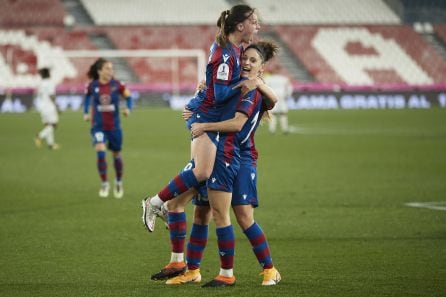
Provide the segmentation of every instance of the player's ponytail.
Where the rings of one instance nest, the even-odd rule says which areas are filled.
[[[98,70],[102,69],[103,65],[109,61],[103,58],[99,58],[91,65],[88,72],[87,73],[88,78],[89,78],[92,80],[98,80],[99,78]]]
[[[228,16],[230,12],[229,10],[226,10],[222,12],[217,22],[217,25],[219,29],[216,37],[216,41],[219,46],[224,46],[227,42],[227,37],[225,33],[224,26],[225,28],[226,19]]]

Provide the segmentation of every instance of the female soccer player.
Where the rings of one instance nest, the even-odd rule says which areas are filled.
[[[255,10],[246,5],[236,5],[229,10],[223,11],[217,23],[219,30],[215,41],[211,46],[209,62],[206,71],[206,89],[203,100],[195,113],[196,121],[203,122],[215,122],[221,120],[221,113],[229,98],[239,91],[234,87],[239,87],[240,75],[240,62],[239,58],[242,51],[242,43],[250,43],[260,27]],[[142,202],[143,212],[143,221],[148,231],[153,232],[156,218],[162,204],[193,187],[198,188],[200,184],[208,179],[212,171],[219,137],[218,133],[209,132],[193,139],[191,150],[195,167],[191,170],[183,171],[169,182],[158,194],[151,198],[147,198]],[[250,84],[245,84],[243,88],[251,90],[257,87],[264,93],[266,98],[275,98],[274,94],[260,79],[253,79]]]
[[[42,145],[42,140],[45,140],[49,148],[54,150],[59,149],[59,145],[55,142],[54,131],[57,126],[59,120],[57,108],[54,102],[55,98],[55,90],[56,88],[54,82],[50,78],[50,72],[49,68],[43,68],[38,70],[42,80],[39,87],[37,91],[37,98],[36,102],[37,108],[40,113],[44,128],[39,132],[34,140],[36,145],[39,149]]]
[[[108,197],[110,188],[107,176],[106,147],[112,151],[116,176],[115,180],[113,193],[116,198],[122,198],[124,193],[122,181],[123,169],[123,163],[121,155],[122,145],[122,132],[120,124],[120,108],[119,104],[122,96],[126,99],[126,107],[123,111],[123,116],[128,116],[132,107],[132,100],[130,92],[123,83],[113,78],[113,66],[111,62],[100,57],[90,68],[87,74],[91,81],[86,90],[84,106],[84,121],[92,121],[91,134],[97,157],[97,167],[101,181],[101,186],[99,192],[99,197]]]
[[[273,264],[267,240],[261,228],[254,220],[254,207],[258,206],[256,185],[257,177],[256,165],[257,157],[254,141],[254,134],[258,124],[258,120],[266,110],[261,101],[255,101],[259,94],[255,92],[250,96],[245,96],[236,101],[237,105],[237,112],[233,118],[224,122],[212,123],[193,124],[192,133],[199,135],[205,131],[226,132],[240,131],[239,135],[240,149],[240,166],[233,189],[232,206],[239,224],[250,241],[254,252],[263,269],[262,273],[264,277],[262,285],[275,285],[281,280],[280,274]],[[173,285],[201,281],[201,276],[199,268],[204,249],[207,242],[208,225],[210,220],[210,213],[209,204],[206,198],[199,194],[200,199],[194,199],[195,209],[194,223],[192,227],[190,240],[188,244],[187,257],[187,271],[183,273],[185,264],[181,262],[174,262],[179,256],[177,251],[182,251],[186,229],[182,219],[185,215],[184,208],[190,198],[190,193],[188,192],[167,203],[170,211],[168,215],[172,247],[172,255],[171,262],[157,274],[153,275],[151,279],[163,279],[182,274],[169,280],[165,283]],[[242,60],[244,78],[255,76],[263,70],[263,64],[277,53],[277,48],[274,44],[267,42],[259,42],[257,45],[249,45]],[[228,269],[222,267],[220,275],[204,286],[224,286],[234,284],[235,278],[225,276]],[[226,111],[230,115],[234,115],[235,105]],[[217,230],[217,236],[228,228],[224,226],[223,230]],[[250,112],[253,120],[247,122]],[[221,263],[226,265],[227,260]],[[258,104],[250,104],[254,101]]]

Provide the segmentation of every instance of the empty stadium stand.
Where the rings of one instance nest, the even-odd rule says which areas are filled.
[[[285,54],[274,62],[284,66],[284,72],[292,78],[295,85],[308,85],[308,90],[315,85],[330,86],[341,88],[368,86],[379,88],[397,85],[417,87],[431,85],[446,84],[446,60],[443,51],[446,41],[446,23],[424,23],[423,28],[432,28],[428,39],[411,24],[404,23],[408,15],[416,20],[416,7],[423,7],[423,19],[426,11],[439,10],[435,15],[442,15],[444,6],[441,1],[427,0],[432,5],[422,6],[421,1],[389,0],[330,0],[295,1],[277,0],[248,0],[244,2],[258,9],[265,37],[274,39],[283,46]],[[125,1],[115,0],[104,1],[100,0],[2,0],[0,12],[0,87],[6,83],[22,87],[35,82],[37,69],[43,65],[53,65],[61,62],[44,60],[52,55],[58,56],[71,51],[105,49],[130,50],[153,49],[201,49],[206,55],[217,30],[215,23],[221,11],[231,7],[235,1],[214,0],[196,0],[193,5],[186,1],[142,0]],[[131,73],[125,80],[145,86],[161,85],[170,86],[175,79],[188,88],[195,85],[199,69],[194,58],[165,58],[123,57],[122,61]],[[82,86],[85,81],[85,73],[95,57],[65,59],[66,71],[58,70],[55,74],[65,86]],[[67,25],[66,19],[75,15],[79,19]],[[102,46],[98,45],[97,35],[104,39]],[[441,41],[435,46],[431,43],[433,39]],[[398,10],[406,4],[408,11]],[[174,77],[173,68],[178,69]]]

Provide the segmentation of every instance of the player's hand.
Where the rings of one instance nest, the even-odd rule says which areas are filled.
[[[124,116],[128,117],[130,114],[130,110],[127,108],[125,108],[122,113]]]
[[[193,137],[198,137],[204,133],[204,124],[202,123],[193,123],[191,126],[191,132]]]
[[[194,113],[185,106],[183,109],[182,114],[183,121],[184,120],[188,120],[192,115]]]
[[[233,87],[233,89],[240,88],[241,90],[241,95],[243,96],[247,94],[249,92],[257,88],[258,81],[256,80],[258,79],[250,79],[246,80],[243,80]]]
[[[198,93],[198,92],[206,89],[206,84],[205,80],[201,80],[198,84],[196,88],[196,92]]]
[[[83,117],[84,121],[86,121],[88,122],[92,119],[91,118],[90,114],[84,114]]]

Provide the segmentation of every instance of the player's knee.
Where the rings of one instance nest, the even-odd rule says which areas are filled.
[[[246,230],[247,229],[252,225],[254,221],[252,217],[248,215],[237,215],[237,217],[236,217],[238,225],[240,226],[242,230]]]
[[[196,178],[199,182],[201,182],[207,180],[210,176],[212,172],[212,169],[210,170],[206,168],[199,168],[195,167],[193,171]]]

